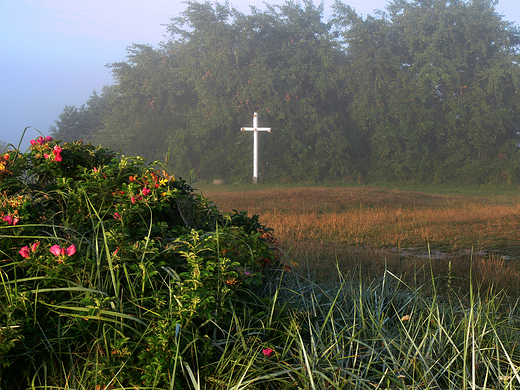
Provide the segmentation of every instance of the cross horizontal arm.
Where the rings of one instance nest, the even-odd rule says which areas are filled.
[[[271,132],[271,128],[261,128],[247,127],[243,127],[242,126],[241,131],[264,131]]]

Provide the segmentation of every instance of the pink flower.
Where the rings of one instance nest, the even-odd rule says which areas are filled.
[[[275,352],[274,350],[270,348],[265,348],[267,349],[263,349],[262,352],[263,353],[265,357],[270,358],[273,354]]]
[[[42,145],[45,143],[52,141],[52,137],[48,136],[44,138],[41,136],[36,139],[37,140],[32,140],[30,141],[31,145],[33,145],[37,144]]]
[[[20,219],[17,217],[13,217],[10,215],[5,215],[2,219],[8,223],[8,225],[12,225],[14,226],[18,223]]]
[[[94,166],[93,171],[97,173],[98,171],[99,170],[95,167]]]
[[[55,145],[53,149],[53,153],[55,156],[54,160],[58,162],[61,162],[62,160],[62,156],[59,154],[62,152],[62,148],[61,148],[57,145]]]
[[[133,196],[131,198],[132,205],[133,204],[138,201],[142,200],[142,197],[140,196],[137,197]]]
[[[58,256],[62,253],[61,252],[62,248],[58,245],[53,245],[50,249],[50,251],[53,255]]]
[[[121,220],[121,217],[119,213],[116,212],[113,214],[115,219],[120,220]]]
[[[36,241],[38,242],[33,243],[30,248],[32,252],[35,252],[37,249],[40,243],[41,242]]]
[[[71,245],[67,248],[63,248],[58,245],[53,245],[50,249],[50,251],[53,255],[58,256],[72,256],[75,252],[76,254],[76,249],[74,245]]]
[[[62,157],[60,153],[62,152],[62,148],[61,148],[57,145],[55,145],[52,151],[53,154],[44,153],[44,157],[47,159],[52,157],[54,154],[54,161],[60,162],[62,161]]]
[[[76,247],[74,245],[70,245],[67,249],[66,247],[66,254],[67,256],[71,256],[76,253]]]
[[[142,191],[143,195],[147,196],[148,195],[151,193],[151,190],[145,187]]]
[[[32,244],[30,245],[32,246],[26,246],[21,248],[19,252],[20,255],[25,258],[29,258],[31,253],[36,251],[40,243],[41,242],[36,242]]]
[[[22,247],[19,251],[19,254],[24,258],[29,258],[30,256],[30,250],[29,246],[24,246],[26,247]]]

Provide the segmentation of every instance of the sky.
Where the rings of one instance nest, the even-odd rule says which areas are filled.
[[[167,39],[165,26],[172,17],[180,16],[186,5],[183,1],[169,0],[0,0],[0,141],[18,146],[20,142],[22,151],[27,149],[30,140],[39,136],[38,130],[45,135],[49,135],[49,129],[59,117],[66,105],[79,107],[86,102],[95,90],[100,93],[104,85],[111,85],[114,81],[106,64],[125,61],[127,47],[135,43],[156,45]],[[374,15],[374,10],[384,10],[387,0],[341,0],[345,4],[351,5],[360,16]],[[520,0],[500,0],[495,9],[507,20],[520,26]],[[249,13],[251,4],[265,11],[264,0],[230,0],[229,4],[245,14]],[[335,0],[323,0],[326,20],[330,14],[330,8]],[[285,0],[267,0],[268,5],[283,4]],[[29,126],[27,132],[22,141],[22,132]]]

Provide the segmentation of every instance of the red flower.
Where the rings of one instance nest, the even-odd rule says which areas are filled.
[[[24,246],[26,247],[22,247],[19,252],[20,255],[25,258],[29,258],[30,256],[30,250],[29,246]]]
[[[19,252],[20,255],[25,258],[29,258],[31,253],[36,251],[40,243],[41,242],[35,242],[30,246],[26,246],[21,248]]]
[[[37,140],[32,140],[30,141],[31,145],[33,145],[37,144],[42,145],[45,143],[52,141],[52,137],[48,136],[44,138],[41,136],[36,139]]]
[[[270,348],[265,348],[267,349],[263,349],[262,352],[263,353],[265,357],[270,358],[273,354],[275,352],[274,350]]]
[[[131,199],[131,203],[134,204],[135,204],[135,202],[142,200],[142,197],[140,196],[134,197],[136,196],[132,196]]]
[[[50,248],[50,252],[56,256],[57,256],[61,255],[61,251],[62,249],[59,245],[55,245]]]
[[[63,248],[58,245],[55,245],[50,248],[50,251],[53,255],[58,256],[72,256],[75,252],[76,254],[76,247],[73,245],[68,246],[70,247],[64,248]]]
[[[17,217],[13,217],[9,215],[5,215],[2,219],[8,223],[8,225],[12,225],[14,226],[18,223],[20,219]]]
[[[54,158],[55,161],[60,162],[62,161],[62,156],[59,154],[62,152],[62,148],[61,148],[57,145],[55,145],[53,149],[53,153],[55,157]]]
[[[151,190],[145,187],[142,191],[143,195],[147,196],[148,195],[151,193]]]

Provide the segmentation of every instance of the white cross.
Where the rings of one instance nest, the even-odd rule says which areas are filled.
[[[253,155],[253,184],[257,184],[258,178],[258,131],[265,131],[270,132],[272,128],[258,128],[258,115],[255,111],[253,119],[253,127],[242,127],[240,131],[253,131],[254,136]]]

